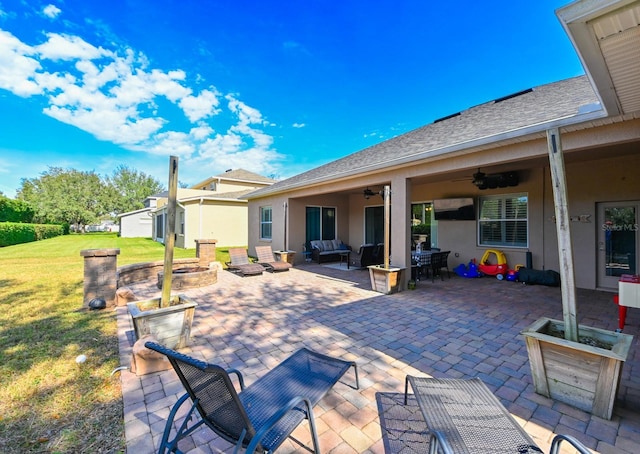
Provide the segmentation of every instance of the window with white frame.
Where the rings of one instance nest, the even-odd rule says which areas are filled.
[[[272,206],[265,206],[260,208],[260,239],[267,240],[272,240]]]
[[[479,198],[478,244],[482,246],[528,247],[528,194],[519,194],[509,194],[483,197]]]

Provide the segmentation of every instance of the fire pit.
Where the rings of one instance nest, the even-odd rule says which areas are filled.
[[[174,269],[172,273],[172,289],[175,290],[195,288],[211,285],[217,282],[217,269],[213,268],[199,267],[186,267],[182,268]],[[158,273],[157,287],[161,289],[163,285],[163,272]]]

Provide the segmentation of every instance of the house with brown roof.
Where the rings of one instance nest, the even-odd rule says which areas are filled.
[[[529,261],[534,269],[559,269],[560,255],[555,219],[554,186],[559,183],[552,178],[550,158],[561,149],[566,175],[566,184],[576,286],[582,288],[617,289],[620,274],[639,274],[640,150],[640,0],[579,0],[555,11],[583,63],[585,75],[531,88],[478,105],[246,195],[249,202],[248,247],[271,243],[273,249],[301,250],[312,240],[340,240],[356,249],[363,243],[381,243],[385,217],[381,193],[384,187],[390,187],[390,259],[393,266],[411,267],[411,250],[418,237],[430,246],[450,251],[449,267],[481,258],[487,249],[503,251],[510,267]]]
[[[225,172],[211,177],[188,188],[179,188],[177,196],[176,219],[176,237],[175,246],[183,248],[196,248],[196,240],[205,239],[216,239],[218,246],[243,246],[247,244],[248,230],[248,202],[246,194],[273,184],[275,180],[241,169],[230,169]],[[164,229],[167,212],[168,192],[157,195],[157,206],[152,212],[152,236],[156,241],[164,242]]]

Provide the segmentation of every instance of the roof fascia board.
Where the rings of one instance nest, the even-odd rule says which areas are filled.
[[[213,197],[199,196],[196,196],[192,197],[184,198],[180,199],[180,202],[184,203],[186,202],[202,200],[212,201],[233,202],[246,202],[247,200],[245,199],[235,198]]]
[[[596,37],[588,22],[620,8],[633,3],[638,0],[579,0],[556,10],[556,15],[570,40],[593,87],[596,94],[607,113],[612,116],[621,114],[622,110],[605,61]]]
[[[485,146],[520,137],[542,133],[551,128],[560,128],[603,118],[608,115],[602,109],[586,113],[561,118],[508,131],[495,135],[478,138],[466,142],[462,142],[438,149],[429,150],[366,166],[362,166],[355,170],[340,172],[327,176],[308,180],[272,191],[268,187],[257,196],[249,195],[248,200],[285,193],[295,189],[307,188],[314,185],[326,183],[337,178],[346,178],[360,176],[364,173],[384,170],[391,166],[409,164],[421,159],[436,157],[464,150]]]

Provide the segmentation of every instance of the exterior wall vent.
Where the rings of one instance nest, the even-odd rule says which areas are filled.
[[[493,103],[498,103],[503,101],[517,97],[534,91],[533,90],[532,88],[528,88],[530,89],[523,90],[503,97],[495,99]]]
[[[453,114],[434,120],[433,122],[434,124],[440,122],[456,117],[462,115],[460,114],[462,113],[458,112]]]

